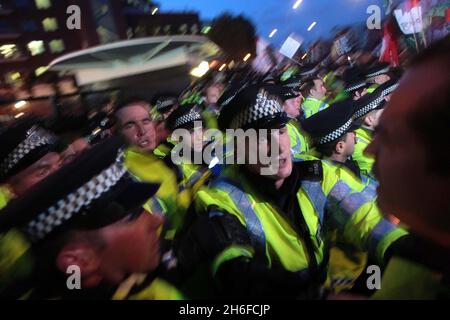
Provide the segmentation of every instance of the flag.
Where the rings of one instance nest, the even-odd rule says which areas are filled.
[[[380,62],[386,62],[391,64],[394,66],[399,66],[399,61],[397,45],[397,37],[394,30],[393,20],[388,20],[384,26],[384,32],[380,54]]]

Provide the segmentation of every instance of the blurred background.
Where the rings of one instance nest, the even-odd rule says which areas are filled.
[[[407,64],[408,58],[433,42],[449,33],[450,1],[445,0],[244,0],[213,1],[209,0],[175,0],[161,1],[135,0],[0,0],[0,122],[6,122],[30,113],[42,117],[79,114],[91,117],[108,106],[119,89],[127,88],[146,95],[150,99],[158,93],[182,94],[185,88],[195,86],[214,69],[216,77],[226,77],[228,71],[251,66],[253,71],[263,74],[274,69],[285,71],[306,65],[320,63],[324,66],[334,63],[363,64],[373,59],[397,65]]]

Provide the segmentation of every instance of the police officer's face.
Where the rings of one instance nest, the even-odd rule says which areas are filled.
[[[246,166],[248,170],[259,175],[263,175],[276,180],[288,178],[292,171],[292,163],[290,151],[290,141],[286,127],[285,126],[280,129],[268,130],[270,133],[267,139],[260,137],[257,145],[253,146],[247,146],[246,152],[247,159]],[[258,164],[248,164],[249,153],[257,153],[258,159]],[[270,162],[268,165],[267,162],[262,163],[260,158],[263,154]],[[272,169],[269,170],[270,166]],[[276,150],[271,150],[273,148]]]
[[[356,136],[354,132],[348,132],[344,140],[344,149],[343,154],[347,157],[351,156],[354,152],[354,150],[356,142]]]
[[[99,271],[106,280],[113,283],[117,283],[123,280],[124,277],[132,273],[146,273],[155,270],[159,264],[160,260],[160,249],[159,230],[163,222],[163,218],[159,215],[153,214],[144,211],[139,217],[133,220],[125,219],[107,227],[100,229],[101,236],[106,244],[104,248],[99,254],[101,260]]]
[[[148,110],[148,106],[143,103],[136,103],[120,109],[117,113],[118,122],[120,132],[125,138],[129,144],[136,146],[143,151],[152,151],[156,148],[157,144],[155,125],[151,118]]]
[[[300,112],[300,105],[302,97],[301,95],[298,97],[286,100],[283,105],[284,110],[287,114],[288,116],[292,118],[296,118],[299,116]]]
[[[378,194],[378,202],[384,213],[394,215],[417,232],[429,237],[435,237],[437,232],[448,218],[441,213],[448,214],[449,207],[448,196],[450,189],[450,181],[449,177],[439,175],[431,171],[428,163],[424,139],[416,133],[409,120],[409,115],[420,108],[428,108],[429,112],[433,112],[433,105],[427,104],[430,96],[442,94],[442,89],[444,84],[448,85],[442,71],[442,67],[439,63],[433,62],[409,70],[392,96],[381,117],[374,140],[365,151],[374,155],[376,159],[375,166],[376,175],[379,181]]]
[[[314,97],[319,98],[320,98],[324,97],[327,91],[327,89],[325,88],[323,80],[319,79],[315,79],[314,82],[314,87],[311,91]]]
[[[10,179],[9,184],[10,182],[14,192],[18,197],[24,193],[33,186],[45,178],[59,169],[61,165],[61,159],[59,154],[55,152],[50,152],[44,156],[39,160],[30,166],[20,172]]]

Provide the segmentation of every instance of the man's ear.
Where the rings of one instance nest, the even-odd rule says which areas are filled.
[[[98,272],[100,267],[101,261],[100,257],[95,249],[87,244],[78,243],[76,244],[70,244],[64,247],[58,254],[56,260],[56,266],[61,272],[66,273],[69,266],[75,265],[79,267],[81,272],[82,278],[89,278],[96,275]]]
[[[342,154],[343,151],[345,146],[345,142],[341,140],[341,141],[338,142],[335,147],[335,152],[338,154]]]
[[[367,115],[364,119],[364,124],[369,127],[371,127],[374,122],[374,118],[372,114]]]

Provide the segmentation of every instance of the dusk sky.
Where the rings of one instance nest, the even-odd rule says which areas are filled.
[[[332,28],[337,25],[347,25],[365,21],[369,15],[366,12],[368,6],[374,4],[380,6],[383,12],[383,0],[304,0],[296,10],[291,8],[297,0],[189,0],[161,0],[161,11],[180,10],[199,11],[201,20],[210,20],[222,12],[227,11],[236,14],[242,13],[252,20],[257,29],[257,33],[269,40],[268,35],[275,28],[279,29],[277,33],[270,41],[278,47],[290,33],[294,32],[309,41],[322,37],[328,37]],[[317,24],[309,33],[307,30],[308,26],[316,20]]]

